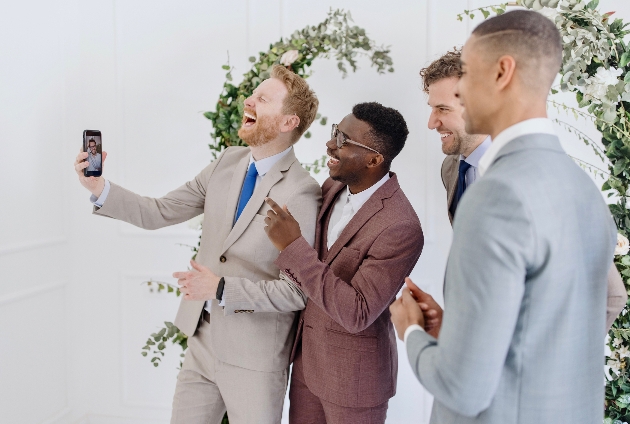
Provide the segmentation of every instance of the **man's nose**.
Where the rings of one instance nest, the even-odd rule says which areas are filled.
[[[252,97],[248,97],[244,102],[244,105],[250,108],[252,108],[254,107],[254,103]]]
[[[337,149],[336,140],[335,138],[332,138],[326,142],[326,147],[331,150],[333,150]]]
[[[428,124],[428,128],[431,130],[438,128],[442,125],[441,121],[438,119],[434,111],[432,111],[429,117]]]

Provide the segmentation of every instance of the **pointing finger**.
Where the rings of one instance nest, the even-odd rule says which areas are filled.
[[[265,200],[267,204],[271,207],[276,214],[280,215],[284,214],[284,212],[280,206],[272,199],[268,197]]]

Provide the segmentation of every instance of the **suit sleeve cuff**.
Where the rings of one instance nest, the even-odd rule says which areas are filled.
[[[301,285],[294,274],[292,270],[296,270],[302,267],[305,260],[308,262],[309,252],[313,253],[317,259],[317,255],[314,250],[303,236],[301,236],[284,249],[279,255],[275,261],[276,266],[292,281],[299,286]]]
[[[420,325],[416,324],[412,324],[405,330],[404,337],[404,341],[406,344],[409,334],[415,331],[420,331],[425,332],[425,331]]]
[[[96,207],[101,208],[106,200],[110,190],[111,185],[110,184],[108,180],[105,180],[105,185],[103,189],[103,190],[98,198],[94,195],[91,195],[90,200]]]

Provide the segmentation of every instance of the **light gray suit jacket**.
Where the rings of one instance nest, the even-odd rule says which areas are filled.
[[[454,236],[446,272],[445,310],[439,341],[422,331],[414,331],[407,337],[407,352],[413,369],[422,384],[435,398],[431,423],[536,424],[558,422],[597,423],[602,421],[604,393],[603,374],[607,276],[616,242],[616,228],[600,192],[589,177],[564,153],[556,136],[535,134],[520,137],[506,144],[485,174],[462,199],[454,224]]]
[[[279,253],[266,236],[264,219],[269,208],[263,199],[268,196],[281,205],[286,204],[300,225],[303,236],[313,246],[316,222],[321,200],[321,187],[297,161],[293,150],[280,159],[262,179],[234,226],[233,221],[244,178],[249,164],[250,148],[230,147],[191,181],[160,198],[143,197],[113,184],[103,208],[95,208],[96,214],[122,220],[145,229],[155,229],[179,223],[204,213],[203,228],[197,262],[210,268],[215,274],[225,277],[224,301],[225,309],[213,300],[210,320],[212,349],[218,360],[247,369],[268,372],[287,369],[295,332],[296,313],[305,307],[306,297],[296,285],[281,276],[274,262]],[[175,322],[176,326],[188,336],[194,336],[205,301],[182,301]]]
[[[616,319],[625,306],[628,298],[624,283],[616,267],[613,262],[609,270],[607,282],[607,302],[606,329],[609,330]],[[447,210],[450,222],[453,223],[453,217],[450,211],[455,195],[457,189],[458,179],[458,174],[460,155],[448,155],[444,160],[441,169],[441,175],[443,184],[447,192]]]

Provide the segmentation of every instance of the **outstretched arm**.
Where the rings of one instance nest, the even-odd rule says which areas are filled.
[[[110,182],[110,189],[106,200],[101,207],[94,207],[94,214],[121,220],[141,228],[152,230],[183,222],[203,213],[208,182],[214,170],[223,157],[223,154],[200,172],[195,178],[160,198],[154,198],[141,196]]]

